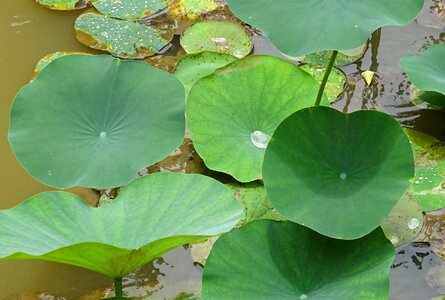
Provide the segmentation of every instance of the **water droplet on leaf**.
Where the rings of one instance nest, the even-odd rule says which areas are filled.
[[[254,131],[251,135],[251,140],[254,145],[258,148],[262,149],[266,149],[271,137],[265,133],[261,131]]]
[[[408,228],[412,230],[416,229],[420,224],[420,221],[416,218],[412,218],[408,223]]]

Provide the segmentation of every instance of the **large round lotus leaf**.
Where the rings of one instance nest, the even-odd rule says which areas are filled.
[[[85,8],[88,4],[90,0],[36,0],[36,2],[48,8],[56,10],[73,10]]]
[[[173,34],[167,38],[163,37],[160,32],[149,26],[144,24],[110,18],[94,13],[87,13],[78,17],[75,23],[76,36],[80,42],[92,48],[106,51],[111,53],[116,56],[124,58],[143,58],[155,54],[168,44],[172,38]]]
[[[91,0],[91,2],[98,11],[105,15],[115,18],[129,20],[135,20],[144,18],[149,16],[155,13],[168,7],[168,0]]]
[[[383,0],[361,1],[327,0],[283,0],[279,1],[261,0],[226,0],[234,15],[264,32],[281,51],[292,56],[299,56],[322,50],[343,50],[357,47],[364,43],[375,29],[386,25],[404,25],[413,20],[423,6],[424,0]]]
[[[347,78],[345,74],[340,70],[334,67],[329,75],[324,91],[330,103],[335,102],[338,96],[342,93],[347,82]],[[311,74],[318,83],[322,82],[326,69],[326,65],[316,64],[318,65],[310,64],[306,64],[300,67],[300,68]]]
[[[408,55],[402,58],[400,62],[401,67],[405,70],[410,80],[415,86],[423,91],[434,92],[444,95],[445,91],[445,44],[441,44],[437,45],[434,45],[424,50],[418,55]],[[441,97],[442,100],[438,102],[431,103],[438,106],[445,106],[445,97]],[[428,97],[424,96],[422,99],[429,102]]]
[[[383,113],[372,111],[360,111],[350,114],[344,114],[331,108],[323,107],[314,107],[298,111],[285,120],[277,129],[270,142],[265,154],[263,170],[265,186],[273,205],[282,215],[290,220],[313,229],[320,233],[334,238],[351,239],[362,237],[376,228],[385,218],[397,203],[409,186],[414,173],[413,155],[409,140],[396,120]]]
[[[430,211],[438,209],[445,207],[445,161],[444,161],[435,167],[420,168],[416,168],[415,177],[411,189],[414,194],[415,198],[423,211]]]
[[[210,169],[228,173],[241,182],[247,182],[262,178],[262,164],[265,150],[269,138],[284,119],[299,109],[313,105],[315,101],[319,86],[311,76],[293,64],[272,56],[249,56],[216,71],[212,74],[199,80],[190,91],[187,104],[187,119],[190,132],[196,150]]]
[[[236,22],[227,20],[208,20],[194,24],[186,29],[181,37],[180,43],[187,53],[197,53],[205,51],[210,51],[232,55],[238,58],[244,57],[252,51],[253,45],[252,38],[243,27],[243,26]]]
[[[75,55],[67,55],[52,61],[34,80],[19,91],[12,105],[9,138],[12,148],[18,159],[28,172],[39,181],[51,186],[65,188],[76,186],[107,188],[123,185],[132,179],[139,170],[160,160],[165,157],[181,144],[183,138],[185,125],[184,114],[184,90],[181,83],[172,75],[142,62],[124,61],[107,56]]]
[[[183,84],[185,88],[187,95],[196,81],[197,81],[201,78],[206,76],[212,73],[217,69],[221,68],[234,61],[238,59],[233,56],[225,54],[213,52],[202,52],[202,53],[186,55],[181,58],[178,63],[175,70],[174,74]]]
[[[222,236],[215,244],[207,261],[203,277],[202,299],[253,299],[298,299],[319,300],[331,299],[354,300],[366,299],[381,300],[388,298],[389,286],[389,270],[395,255],[393,246],[385,237],[382,231],[378,229],[361,239],[350,241],[330,239],[300,225],[290,222],[278,222],[262,220],[253,222]]]
[[[86,204],[78,196],[64,192],[49,192],[38,194],[12,209],[0,211],[0,259],[41,259],[70,264],[89,269],[110,277],[119,278],[168,251],[182,244],[199,241],[211,236],[228,231],[243,217],[241,205],[234,199],[233,194],[228,188],[211,178],[196,174],[158,173],[142,177],[132,182],[108,205],[98,208],[94,208]]]

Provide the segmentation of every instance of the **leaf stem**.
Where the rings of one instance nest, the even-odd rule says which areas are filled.
[[[328,79],[334,65],[335,60],[337,56],[338,52],[337,50],[334,50],[331,57],[328,65],[325,71],[324,76],[319,89],[316,101],[314,106],[318,106],[320,105],[324,90]]]
[[[115,278],[114,281],[115,297],[123,297],[122,279],[123,278]]]

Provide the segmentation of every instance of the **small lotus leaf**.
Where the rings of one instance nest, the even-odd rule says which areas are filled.
[[[110,18],[94,13],[87,13],[78,17],[75,23],[76,36],[80,42],[92,48],[106,51],[116,56],[124,58],[143,58],[155,54],[168,44],[173,35],[166,39],[156,30],[152,27],[144,24]]]
[[[347,78],[345,74],[340,70],[334,67],[329,75],[324,91],[330,103],[334,102],[337,98],[343,91],[346,83],[347,83]],[[326,69],[325,65],[320,65],[306,64],[300,67],[313,76],[315,80],[319,83],[321,83],[323,79]]]
[[[349,64],[360,59],[364,55],[366,48],[366,44],[365,44],[357,48],[344,51],[339,51],[336,58],[335,63],[336,66],[340,66],[344,65]],[[319,64],[328,65],[330,59],[333,51],[322,51],[316,52],[305,56],[302,62],[319,65]]]
[[[269,219],[271,220],[282,221],[286,219],[280,216],[272,206],[269,198],[263,185],[256,182],[252,182],[250,183],[233,183],[226,185],[230,188],[235,192],[235,198],[241,202],[243,206],[245,218],[239,225],[244,225],[250,222],[261,219]]]
[[[349,114],[344,114],[331,108],[323,107],[314,107],[300,110],[289,117],[277,128],[266,150],[263,169],[265,187],[274,208],[287,219],[306,226],[330,237],[344,239],[356,239],[369,233],[381,223],[394,207],[410,185],[410,180],[414,175],[414,167],[413,154],[408,138],[396,120],[383,113],[372,111],[360,111]]]
[[[132,182],[108,205],[98,208],[94,208],[86,204],[77,196],[64,192],[49,192],[38,194],[12,209],[0,211],[0,258],[5,259],[38,259],[70,264],[89,269],[110,277],[119,278],[168,251],[182,244],[199,241],[211,236],[228,231],[243,217],[241,206],[235,200],[231,191],[217,181],[203,175],[168,173],[157,173],[142,177]]]
[[[187,53],[197,53],[205,51],[210,51],[232,55],[238,58],[244,57],[252,51],[253,45],[252,38],[243,27],[243,26],[236,22],[228,20],[208,20],[194,24],[186,29],[181,37],[180,43]]]
[[[152,15],[168,7],[168,0],[91,0],[91,2],[96,9],[103,14],[110,17],[115,18],[127,20],[136,20],[144,18]]]
[[[264,32],[281,51],[292,56],[299,56],[323,50],[343,50],[357,47],[365,42],[374,30],[385,25],[405,25],[414,19],[423,6],[424,0],[383,0],[361,1],[327,0],[283,0],[279,1],[261,0],[227,0],[229,7],[238,18],[250,24]]]
[[[400,200],[381,225],[387,238],[396,246],[414,239],[420,232],[423,224],[423,214],[412,192],[409,190]]]
[[[203,277],[202,299],[265,299],[336,299],[349,300],[368,299],[381,300],[388,299],[389,287],[389,269],[395,255],[393,247],[379,228],[361,239],[349,241],[331,239],[321,235],[303,226],[290,222],[277,222],[266,220],[253,222],[222,236],[215,244],[206,264]]]
[[[400,62],[401,67],[405,70],[411,82],[418,88],[426,93],[420,96],[421,99],[439,107],[445,107],[445,44],[440,44],[431,46],[424,50],[419,55],[408,55],[402,58]]]
[[[169,15],[176,19],[180,18],[184,18],[193,20],[197,18],[201,15],[212,11],[216,9],[220,6],[215,0],[173,0],[170,4]]]
[[[175,70],[174,74],[183,84],[187,95],[192,87],[199,79],[208,75],[212,73],[217,69],[221,68],[234,61],[238,59],[233,56],[225,54],[213,52],[202,52],[202,53],[186,55],[181,58],[178,63]]]
[[[172,75],[142,62],[132,61],[122,61],[111,56],[67,55],[54,60],[42,70],[38,77],[19,91],[12,105],[9,138],[13,150],[18,159],[28,172],[39,181],[51,186],[63,188],[78,186],[101,188],[109,188],[123,185],[136,176],[137,172],[165,157],[181,144],[184,134],[185,123],[184,116],[184,90],[181,83]]]
[[[90,0],[36,0],[36,2],[48,8],[56,10],[73,10],[85,8],[88,4]]]
[[[228,173],[241,182],[247,182],[262,178],[262,164],[267,141],[281,122],[292,113],[302,108],[311,106],[315,101],[319,86],[311,76],[293,64],[275,57],[267,56],[250,56],[240,60],[236,61],[199,80],[190,91],[187,104],[187,119],[190,132],[196,150],[210,169]]]

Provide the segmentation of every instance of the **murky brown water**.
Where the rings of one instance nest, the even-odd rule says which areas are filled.
[[[2,195],[0,209],[8,208],[41,191],[48,189],[31,178],[16,161],[7,142],[8,116],[11,102],[15,94],[21,86],[28,82],[32,75],[35,63],[46,54],[58,51],[75,51],[94,52],[76,41],[73,30],[74,19],[82,12],[54,12],[41,7],[32,0],[2,0],[0,14],[0,160],[1,167],[0,184]],[[425,45],[445,41],[445,22],[442,13],[433,10],[443,4],[443,0],[428,0],[424,9],[417,21],[405,27],[389,27],[374,34],[364,58],[343,68],[349,79],[348,89],[333,106],[344,111],[352,111],[360,109],[377,109],[391,114],[406,126],[413,127],[445,140],[445,113],[421,109],[409,104],[408,82],[398,64],[399,58],[408,53],[415,53]],[[87,294],[96,295],[96,299],[104,295],[98,295],[111,286],[111,281],[98,274],[74,267],[41,261],[0,261],[0,299],[37,299],[33,293],[45,292],[71,299],[76,299]],[[156,295],[156,298],[171,297],[183,290],[193,291],[199,288],[201,269],[193,264],[188,250],[181,247],[146,266],[126,279],[127,291],[133,295]],[[392,295],[392,299],[407,299],[402,295],[414,295],[408,291],[413,287],[408,284],[400,284],[395,280]],[[393,277],[401,276],[410,278],[414,281],[421,278],[415,267],[407,263],[405,268],[408,273],[393,269]],[[376,82],[369,87],[365,86],[359,75],[364,70],[376,71]],[[415,288],[423,298],[411,298],[420,300],[439,293],[423,283]],[[258,36],[256,43],[256,53],[274,53],[274,49],[269,49],[265,40]],[[174,169],[180,162],[173,160],[172,164],[165,166],[161,164],[153,167],[159,169]],[[28,296],[22,298],[12,295],[29,292]],[[399,260],[405,259],[405,252],[398,255]]]

